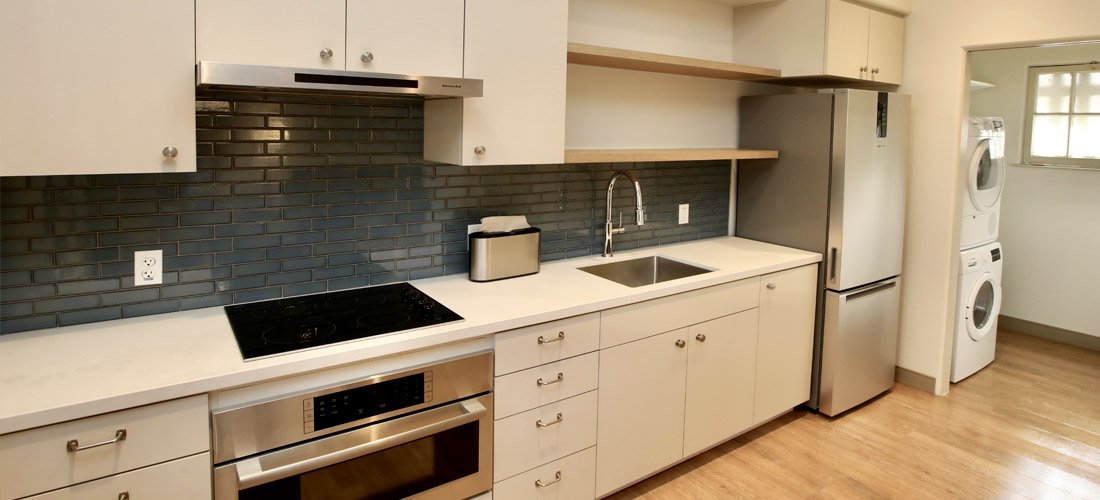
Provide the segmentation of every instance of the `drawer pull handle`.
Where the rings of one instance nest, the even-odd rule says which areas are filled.
[[[544,488],[552,485],[561,481],[562,477],[562,473],[560,470],[555,473],[555,479],[544,483],[540,478],[535,481],[535,486],[539,488]]]
[[[564,331],[559,331],[557,337],[549,340],[545,339],[543,336],[539,336],[537,340],[538,344],[543,344],[557,342],[564,340],[565,336]]]
[[[126,440],[127,434],[127,429],[118,429],[113,439],[85,446],[80,446],[78,440],[74,439],[67,442],[66,447],[67,451],[71,453],[112,444]]]
[[[564,376],[563,372],[558,372],[556,379],[549,382],[545,382],[541,377],[537,381],[537,387],[539,387],[556,384],[561,382],[564,380]]]
[[[536,421],[536,428],[543,428],[548,427],[559,424],[563,421],[563,414],[559,412],[556,416],[555,420],[548,423],[545,423],[540,419]]]
[[[118,494],[118,500],[130,500],[130,496],[128,491],[125,491]]]

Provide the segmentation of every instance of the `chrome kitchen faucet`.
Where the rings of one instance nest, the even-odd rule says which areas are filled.
[[[619,176],[623,176],[627,178],[632,182],[636,199],[636,224],[640,226],[644,225],[644,212],[642,202],[642,197],[640,183],[634,175],[626,171],[620,170],[616,170],[613,174],[608,185],[607,194],[605,237],[603,256],[608,257],[613,256],[613,235],[625,232],[622,222],[622,212],[619,213],[619,227],[614,227],[612,220],[612,206],[613,192],[616,180]]]

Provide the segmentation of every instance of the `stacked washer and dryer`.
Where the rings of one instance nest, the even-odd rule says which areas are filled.
[[[963,208],[958,289],[958,306],[951,376],[951,382],[958,382],[975,373],[993,361],[995,352],[997,319],[1000,313],[1002,262],[1001,244],[997,243],[1001,200],[1005,174],[1004,150],[1005,136],[1002,118],[992,117],[969,117],[967,151],[962,164],[967,173],[967,181],[961,195]]]

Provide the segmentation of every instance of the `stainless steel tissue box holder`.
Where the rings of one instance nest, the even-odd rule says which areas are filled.
[[[541,231],[536,226],[507,232],[487,233],[482,231],[469,234],[469,280],[477,282],[484,282],[534,274],[540,272],[539,251]]]

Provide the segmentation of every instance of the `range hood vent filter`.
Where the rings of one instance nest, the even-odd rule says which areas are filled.
[[[203,61],[197,65],[196,85],[200,87],[245,87],[249,88],[342,91],[382,94],[412,95],[433,98],[482,97],[482,81],[478,79],[420,76],[333,70],[324,70],[236,64]]]

